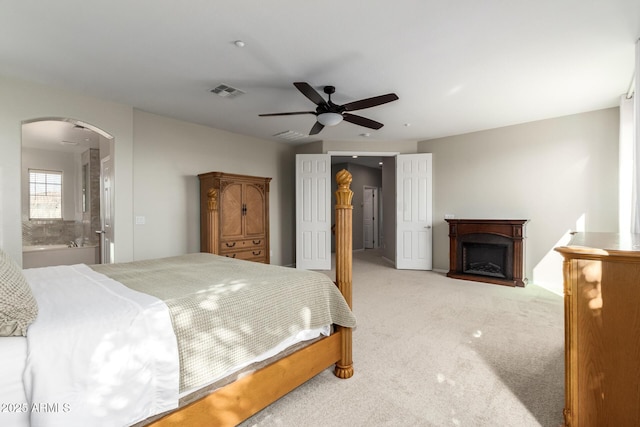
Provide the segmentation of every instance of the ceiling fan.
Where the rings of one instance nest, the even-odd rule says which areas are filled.
[[[374,97],[351,102],[342,105],[338,105],[332,102],[331,96],[335,91],[335,86],[324,86],[324,93],[328,95],[328,100],[325,100],[315,89],[305,82],[295,82],[294,85],[300,92],[317,105],[316,111],[306,111],[260,114],[261,117],[309,114],[315,115],[317,120],[308,135],[313,135],[317,134],[326,126],[334,126],[338,124],[343,120],[358,125],[376,130],[382,128],[383,124],[361,116],[348,113],[350,111],[365,109],[394,101],[399,99],[395,93],[391,93]]]

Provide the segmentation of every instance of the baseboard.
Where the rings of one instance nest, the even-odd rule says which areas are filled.
[[[395,262],[383,256],[381,258],[388,263],[394,266],[395,269]]]

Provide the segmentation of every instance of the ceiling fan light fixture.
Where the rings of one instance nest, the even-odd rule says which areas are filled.
[[[330,112],[326,112],[328,113],[322,113],[317,116],[317,121],[323,125],[326,126],[334,126],[338,124],[343,120],[343,116],[341,114]]]

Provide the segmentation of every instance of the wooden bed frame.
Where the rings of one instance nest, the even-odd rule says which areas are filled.
[[[331,336],[325,337],[259,370],[215,391],[199,400],[175,411],[150,424],[153,427],[200,426],[235,426],[329,367],[335,363],[334,375],[342,379],[353,377],[352,346],[352,329],[336,326],[335,331]],[[341,170],[336,176],[338,187],[336,193],[335,219],[336,251],[336,284],[350,307],[352,303],[352,205],[353,192],[349,189],[353,177],[347,170]],[[217,204],[214,199],[209,204],[209,221],[216,221]],[[210,197],[217,197],[217,192],[211,192]]]

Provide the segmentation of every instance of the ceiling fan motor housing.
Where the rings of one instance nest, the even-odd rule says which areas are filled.
[[[333,86],[325,86],[324,88],[324,92],[328,95],[335,93],[335,87]]]

